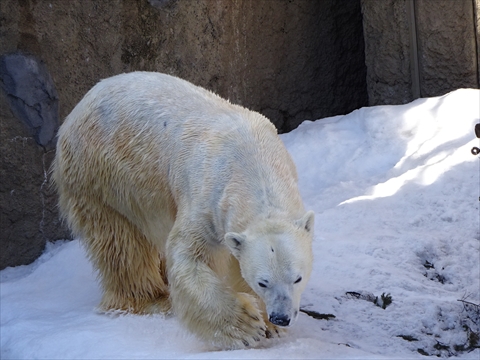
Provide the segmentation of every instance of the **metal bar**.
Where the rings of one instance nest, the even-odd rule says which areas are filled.
[[[409,26],[410,50],[411,78],[412,76],[412,91],[413,99],[418,99],[421,95],[420,79],[419,68],[418,49],[417,34],[416,22],[415,5],[415,0],[407,0],[406,7],[407,5],[407,14]]]
[[[479,51],[480,43],[480,39],[478,38],[480,33],[480,22],[479,24],[477,20],[478,18],[478,7],[477,2],[480,1],[480,0],[472,0],[473,14],[474,31],[475,43],[475,55],[477,75],[477,87],[480,88],[480,56]]]

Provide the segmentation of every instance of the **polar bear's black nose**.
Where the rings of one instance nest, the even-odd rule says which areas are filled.
[[[288,326],[290,322],[290,320],[288,316],[286,315],[281,315],[276,313],[272,313],[269,318],[269,321],[274,324],[280,326]]]

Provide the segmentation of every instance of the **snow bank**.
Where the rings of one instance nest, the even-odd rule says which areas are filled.
[[[363,108],[348,114],[314,122],[306,121],[297,129],[281,136],[297,165],[301,190],[306,206],[316,212],[314,249],[315,261],[313,273],[303,297],[302,308],[336,315],[334,320],[318,320],[303,314],[285,338],[266,342],[261,348],[235,351],[213,351],[185,331],[175,317],[98,314],[95,310],[101,295],[95,274],[78,241],[50,243],[43,256],[32,265],[6,269],[0,272],[1,314],[1,359],[32,359],[131,358],[144,359],[173,358],[261,358],[350,358],[423,358],[424,354],[479,359],[480,350],[468,349],[471,332],[480,332],[480,318],[475,323],[475,312],[458,299],[480,304],[479,158],[470,153],[471,147],[479,145],[472,129],[480,120],[480,90],[458,90],[441,97],[417,100],[407,105]],[[384,309],[372,302],[389,293],[394,301]]]

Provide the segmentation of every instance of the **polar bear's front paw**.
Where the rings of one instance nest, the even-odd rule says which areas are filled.
[[[236,349],[248,347],[253,347],[264,338],[266,337],[266,326],[260,311],[259,310],[256,305],[256,301],[254,297],[245,293],[239,293],[237,297],[238,304],[228,325],[224,327],[222,331],[224,335],[225,345],[229,348]]]
[[[265,334],[266,338],[270,339],[271,338],[282,337],[286,334],[287,330],[284,328],[279,327],[273,324],[268,321],[266,321],[266,329]]]

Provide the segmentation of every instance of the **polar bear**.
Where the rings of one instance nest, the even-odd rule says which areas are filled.
[[[311,273],[314,213],[305,211],[298,189],[295,166],[271,122],[260,114],[230,103],[211,92],[176,77],[154,72],[132,72],[105,79],[93,87],[72,111],[59,130],[56,156],[52,168],[53,179],[59,195],[59,206],[74,235],[82,239],[91,260],[98,271],[103,291],[100,308],[106,311],[117,310],[135,313],[173,312],[198,337],[221,348],[231,349],[256,346],[262,338],[274,336],[293,323],[298,315],[300,298]]]

